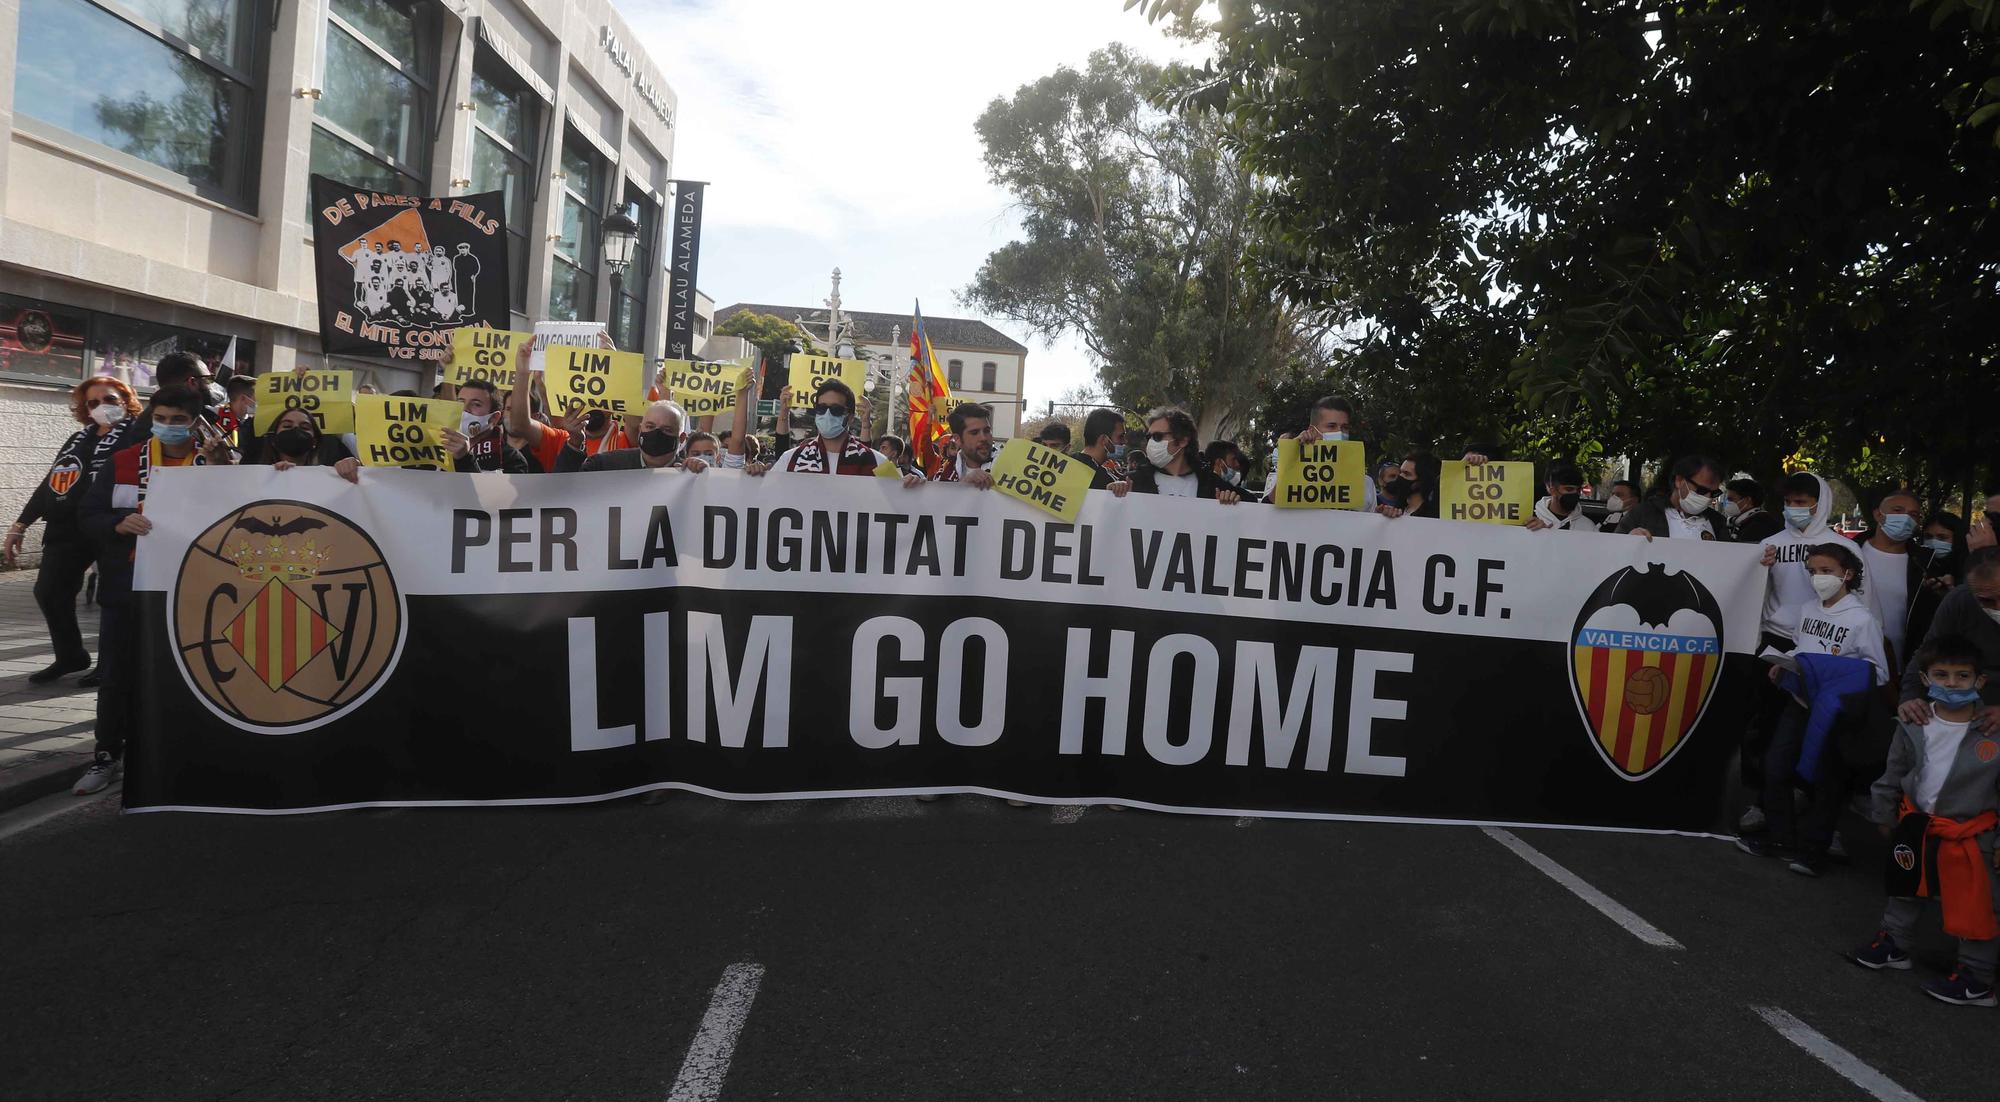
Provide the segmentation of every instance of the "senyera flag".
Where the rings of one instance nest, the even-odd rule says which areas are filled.
[[[937,466],[938,442],[948,431],[943,414],[950,395],[948,380],[940,368],[923,326],[920,301],[914,307],[911,347],[912,364],[908,387],[910,446],[914,451],[916,463],[927,474],[934,474]]]

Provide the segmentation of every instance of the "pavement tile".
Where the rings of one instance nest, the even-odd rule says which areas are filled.
[[[0,571],[0,794],[15,784],[32,783],[54,760],[73,761],[87,757],[93,746],[95,691],[77,688],[74,675],[49,685],[29,685],[26,676],[45,668],[52,657],[44,622],[33,596],[34,571]],[[96,653],[98,613],[95,607],[79,605],[79,615],[87,648]]]

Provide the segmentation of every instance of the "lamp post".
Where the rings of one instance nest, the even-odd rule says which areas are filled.
[[[618,344],[616,337],[618,311],[622,305],[622,290],[624,275],[631,262],[638,242],[639,224],[621,208],[605,218],[603,225],[603,255],[610,272],[611,302],[607,315],[607,321],[614,334],[613,344]]]

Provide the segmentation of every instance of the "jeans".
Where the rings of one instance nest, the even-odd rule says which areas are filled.
[[[1775,727],[1765,756],[1762,804],[1767,818],[1770,840],[1779,844],[1792,846],[1809,855],[1823,856],[1828,848],[1843,805],[1849,772],[1831,738],[1821,750],[1815,779],[1810,785],[1812,802],[1802,815],[1795,811],[1793,787],[1802,782],[1796,771],[1810,712],[1795,700],[1788,699]]]
[[[97,699],[96,752],[116,760],[122,758],[126,741],[136,719],[139,645],[136,609],[129,599],[104,603],[101,608],[99,659],[100,682]]]
[[[89,663],[90,655],[84,645],[76,610],[76,602],[85,574],[95,557],[82,540],[64,540],[43,543],[42,558],[34,588],[34,596],[47,624],[57,663]]]

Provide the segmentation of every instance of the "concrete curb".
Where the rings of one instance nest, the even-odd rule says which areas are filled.
[[[64,753],[40,761],[10,769],[0,776],[0,814],[47,796],[68,790],[91,762],[93,756]]]

